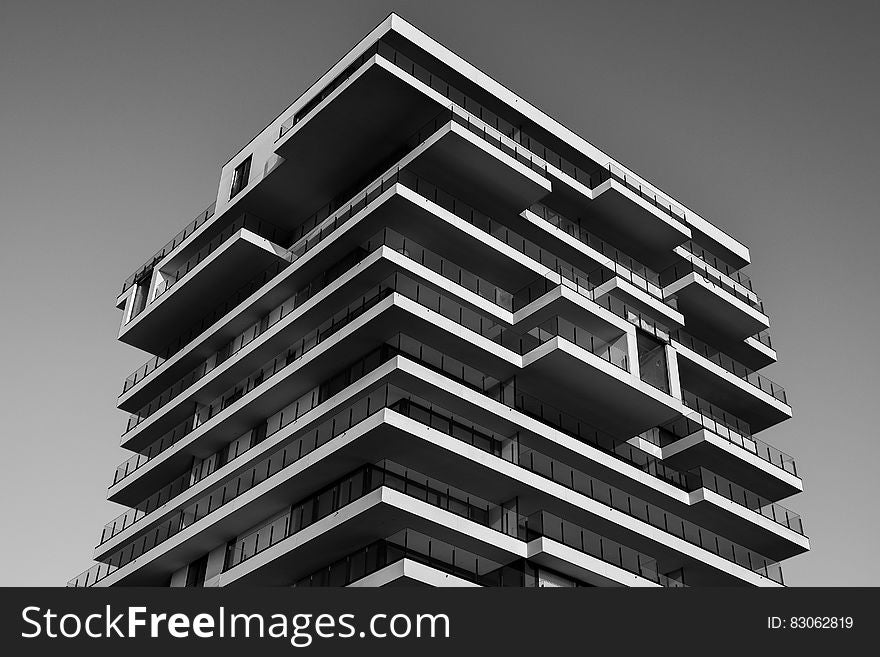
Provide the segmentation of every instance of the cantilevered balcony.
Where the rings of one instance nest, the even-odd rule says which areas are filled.
[[[155,265],[176,249],[189,237],[203,225],[213,218],[215,213],[215,202],[212,202],[208,207],[188,224],[171,240],[165,246],[159,250],[124,281],[120,295],[124,295],[136,282],[152,271]]]
[[[411,69],[372,51],[359,58],[355,72],[336,85],[315,105],[305,108],[282,127],[282,134],[276,145],[276,152],[285,159],[266,175],[253,192],[242,197],[241,206],[258,212],[302,215],[345,188],[355,184],[361,175],[349,165],[359,161],[363,172],[427,139],[426,123],[432,125],[432,132],[440,128],[436,146],[418,165],[442,178],[450,169],[449,163],[471,178],[473,184],[485,183],[484,200],[506,207],[516,206],[520,209],[549,191],[549,183],[541,183],[544,191],[517,196],[518,179],[511,177],[512,170],[496,167],[497,154],[492,151],[507,152],[522,167],[538,169],[525,149],[507,147],[493,130],[413,75]],[[444,131],[441,120],[433,121],[441,109],[449,124]],[[291,181],[296,181],[296,190],[290,189]]]
[[[528,580],[524,568],[513,566],[507,567],[456,547],[450,544],[411,530],[406,529],[362,547],[293,582],[293,587],[319,587],[411,585],[470,586],[525,586]],[[409,563],[426,567],[430,572],[410,568]]]
[[[608,585],[608,580],[598,573],[609,571],[608,565],[622,567],[634,565],[636,575],[640,566],[649,581],[651,576],[648,572],[653,560],[600,537],[591,543],[592,532],[584,531],[584,552],[593,548],[603,565],[581,580],[567,577],[539,566],[532,560],[517,558],[506,564],[490,560],[451,544],[406,528],[386,538],[369,544],[341,558],[294,582],[296,587],[331,586],[375,587],[404,585],[506,587],[567,587]],[[545,545],[541,552],[550,552]],[[572,533],[571,538],[579,537],[576,533]]]
[[[184,386],[183,392],[171,389],[132,419],[122,444],[130,449],[152,452],[151,442],[156,440],[169,445],[176,443],[179,437],[166,440],[165,431],[175,436],[189,433],[230,405],[238,406],[238,399],[258,387],[295,361],[309,364],[307,371],[317,373],[325,359],[316,359],[310,352],[326,340],[329,336],[339,343],[333,350],[346,349],[347,343],[362,350],[364,337],[354,341],[337,339],[348,335],[349,327],[362,327],[376,344],[395,334],[393,317],[414,301],[414,308],[427,308],[430,312],[419,310],[419,317],[411,321],[417,330],[448,342],[448,329],[458,333],[476,363],[486,362],[490,372],[511,374],[519,367],[540,362],[532,371],[539,372],[559,349],[574,350],[568,358],[581,359],[605,372],[600,378],[614,387],[636,386],[635,394],[650,400],[658,396],[651,390],[644,391],[638,377],[623,370],[603,340],[597,341],[589,331],[581,329],[580,336],[566,324],[557,322],[555,331],[544,330],[539,338],[505,331],[499,320],[491,320],[438,292],[449,283],[418,283],[407,277],[395,274],[332,318],[301,338],[295,336],[294,345],[231,389],[222,392],[229,382],[220,374],[246,360],[239,358],[198,379],[196,386]],[[474,333],[474,337],[483,336],[486,348],[480,349],[461,333],[461,326]],[[295,312],[271,330],[277,335],[297,319]],[[303,371],[296,376],[304,382],[312,376]],[[392,292],[399,296],[383,305],[383,300]],[[198,402],[196,414],[192,415],[191,406],[186,401]],[[606,388],[600,381],[596,381],[595,394]],[[660,405],[668,405],[675,400],[661,398]],[[369,323],[369,319],[383,315],[381,321]],[[239,425],[233,422],[226,430],[235,430]],[[525,354],[529,359],[528,364],[521,359]],[[247,348],[256,348],[260,345],[256,342]],[[436,320],[431,320],[432,313],[436,313]],[[284,393],[277,391],[271,398]],[[356,358],[354,352],[346,358]],[[285,385],[280,390],[290,392]]]
[[[253,326],[238,348],[255,339],[295,306],[311,299],[311,283],[297,290],[296,281],[305,284],[323,267],[330,267],[336,260],[353,249],[365,255],[371,250],[357,240],[377,226],[392,225],[433,243],[446,252],[457,254],[484,254],[485,257],[463,258],[469,263],[498,277],[504,271],[506,281],[549,272],[547,264],[563,270],[563,280],[572,276],[562,268],[562,262],[503,227],[493,225],[493,221],[433,186],[402,170],[382,178],[374,191],[367,193],[362,211],[343,208],[342,220],[349,222],[341,229],[340,217],[335,214],[315,227],[317,239],[306,234],[303,248],[294,245],[299,256],[294,267],[283,270],[276,285],[282,290],[297,291],[292,303],[289,298],[278,308],[264,310],[266,322],[254,317],[254,306],[248,315]],[[161,391],[160,383],[173,383],[173,373],[183,374],[185,365],[197,362],[192,355],[198,355],[201,360],[194,371],[201,371],[200,378],[219,361],[206,358],[206,346],[204,342],[199,349],[174,357],[167,362],[157,357],[146,364],[141,371],[151,374],[147,388],[144,374],[138,373],[129,378],[135,384],[120,397],[120,407],[134,410],[150,399],[148,393]],[[472,281],[478,294],[489,294],[496,304],[508,293],[483,280],[481,292],[479,276]],[[137,415],[142,419],[152,414],[179,392],[164,393]],[[508,245],[530,258],[523,261],[504,251]],[[502,241],[493,249],[481,248],[481,241]],[[493,237],[482,237],[467,231],[478,227]],[[331,282],[322,274],[318,289],[322,290]],[[615,313],[635,321],[615,305],[609,305]],[[433,254],[429,260],[438,262],[442,272],[444,260]],[[349,257],[347,267],[354,267],[363,257],[353,260]],[[447,262],[447,274],[458,267]],[[600,326],[592,330],[601,336],[604,329]],[[578,290],[593,302],[588,290]],[[416,242],[405,249],[421,249]],[[457,214],[450,216],[445,208],[454,209]],[[271,296],[278,299],[280,293],[276,289]],[[420,217],[420,221],[412,222],[414,213]],[[315,258],[305,253],[315,250]],[[224,351],[224,361],[232,355]],[[410,189],[417,191],[417,196],[410,195]],[[454,222],[465,218],[466,224]],[[527,266],[532,257],[537,262]],[[405,183],[408,187],[393,187]],[[545,285],[542,294],[550,289]],[[336,264],[337,272],[344,273]],[[469,272],[467,281],[474,277]],[[374,199],[366,204],[366,198]],[[229,326],[223,333],[229,334]],[[265,307],[259,302],[257,308]]]
[[[768,556],[779,559],[803,552],[809,546],[798,515],[702,467],[677,474],[674,484],[689,494],[684,496],[657,493],[665,487],[660,483],[651,497],[668,510],[673,510],[683,518],[693,520],[706,529],[718,531],[727,536],[736,536],[740,542]],[[579,490],[585,490],[573,483],[588,476],[585,472],[571,467],[565,460],[559,460],[544,453],[545,441],[532,438],[529,445],[523,444],[518,431],[514,438],[475,428],[466,417],[459,417],[426,401],[411,396],[408,403],[394,409],[424,424],[458,436],[465,435],[472,445],[496,445],[494,452],[522,467]],[[626,461],[626,453],[616,448],[615,454]],[[667,480],[671,480],[673,473],[667,473]]]
[[[216,542],[216,531],[231,531],[234,535],[242,530],[236,530],[234,526],[245,528],[252,525],[255,521],[243,514],[246,508],[251,508],[258,506],[263,517],[272,516],[269,499],[278,499],[277,494],[282,499],[296,499],[295,491],[289,487],[294,485],[297,489],[302,490],[301,486],[309,487],[309,481],[317,482],[322,480],[326,481],[328,473],[324,467],[317,467],[322,463],[330,466],[331,461],[308,459],[310,465],[304,471],[297,467],[291,467],[284,464],[289,462],[292,464],[300,462],[301,457],[292,456],[291,451],[295,454],[301,454],[303,445],[298,446],[292,445],[285,449],[284,454],[278,453],[277,464],[273,467],[270,463],[265,466],[258,464],[252,473],[265,472],[265,474],[260,476],[260,481],[267,476],[273,481],[277,479],[274,489],[280,483],[284,482],[284,488],[287,494],[282,494],[280,490],[276,490],[272,498],[267,498],[263,495],[259,505],[251,505],[245,506],[239,503],[232,505],[233,514],[237,519],[234,525],[228,525],[223,518],[233,518],[227,515],[228,511],[220,513],[220,509],[229,508],[228,501],[235,498],[239,495],[235,490],[241,490],[241,476],[238,484],[234,481],[227,485],[224,490],[210,494],[213,501],[205,500],[205,504],[197,503],[192,511],[182,511],[183,515],[175,514],[172,519],[172,524],[159,526],[156,532],[151,531],[144,535],[144,541],[138,541],[120,553],[116,563],[123,567],[130,561],[133,556],[148,550],[152,551],[154,545],[164,544],[167,540],[172,544],[160,551],[160,556],[164,555],[163,560],[168,556],[168,550],[185,549],[187,545],[179,540],[169,541],[172,537],[193,533],[187,529],[191,523],[188,519],[184,524],[179,521],[183,518],[190,518],[193,511],[196,515],[192,517],[194,531],[197,523],[204,530],[209,528],[208,535],[203,536],[204,540],[212,540]],[[457,486],[457,480],[472,482],[482,488],[495,490],[497,494],[503,494],[503,488],[497,487],[501,480],[495,481],[498,477],[503,478],[513,476],[513,471],[508,474],[503,474],[507,467],[493,468],[487,471],[481,466],[469,466],[465,465],[472,462],[470,455],[463,462],[458,454],[458,448],[450,447],[454,450],[448,453],[455,462],[455,468],[451,462],[444,466],[445,460],[439,460],[435,457],[431,457],[426,461],[420,452],[421,448],[414,441],[413,435],[417,435],[426,439],[431,443],[435,440],[430,433],[424,434],[420,430],[413,434],[407,429],[403,434],[382,432],[384,437],[382,438],[383,444],[395,444],[395,454],[406,461],[413,459],[422,464],[433,463],[435,468],[440,468],[445,476],[454,478],[450,483]],[[677,526],[681,524],[681,530],[684,534],[679,534],[686,543],[696,541],[700,550],[705,550],[712,546],[712,551],[724,560],[732,560],[736,563],[741,563],[741,559],[751,560],[750,569],[754,567],[755,561],[755,555],[736,546],[724,547],[732,544],[705,530],[700,538],[695,533],[692,537],[689,533],[688,523],[680,519],[676,519]],[[631,514],[635,513],[635,517],[642,517],[641,512],[637,511],[633,501],[624,493],[623,498],[619,498],[620,490],[615,493],[608,489],[607,493],[602,493],[600,489],[595,488],[596,484],[587,482],[587,488],[573,480],[571,485],[582,495],[595,496],[598,502],[601,497],[607,497],[601,507],[608,508],[603,505],[610,503],[625,514]],[[539,499],[550,505],[558,508],[559,512],[572,513],[568,502],[562,502],[558,495],[562,494],[561,490],[555,493],[551,492],[554,485],[550,485],[550,490],[545,494],[546,484],[539,484],[537,480],[534,485],[530,484],[528,490],[533,491],[524,497],[526,490],[521,488],[523,495],[519,496],[520,509],[528,505],[529,496],[537,494]],[[339,415],[333,420],[334,432],[339,431],[346,432],[344,426],[352,426],[351,421],[356,421],[356,417],[363,417],[364,407],[361,403],[361,410],[353,417],[350,412]],[[627,531],[610,519],[605,519],[606,511],[596,516],[592,516],[597,522],[609,524],[608,530],[619,533],[623,531],[624,535],[629,535],[632,539],[637,538],[629,534],[635,527]],[[244,490],[250,490],[252,486],[254,491],[263,490],[267,493],[274,488],[267,489],[268,481],[258,486],[255,482],[251,481],[254,475],[249,472],[242,475],[244,481],[250,481],[249,485],[245,486]],[[126,568],[127,571],[144,576],[153,568],[154,562],[141,560],[141,568]],[[551,477],[555,476],[562,485],[566,486],[569,478],[567,472],[562,467],[556,469],[556,476],[551,465],[549,472]],[[680,550],[683,545],[676,547],[678,543],[671,537],[660,541],[668,548],[673,550],[672,554],[681,554]],[[490,481],[479,477],[475,478],[470,470],[474,467],[480,467],[484,473],[491,473]],[[212,521],[207,525],[196,521],[206,513],[212,515]],[[648,513],[641,522],[654,523],[658,521],[651,518],[651,505],[647,505]],[[661,523],[660,527],[667,526],[667,531],[670,531],[669,526],[668,514],[661,513]],[[345,444],[354,445],[351,441],[356,440],[357,436],[347,431],[345,440]],[[281,479],[271,475],[272,472],[278,472],[289,469],[291,470]],[[305,438],[306,444],[314,444],[317,449],[318,442],[314,442],[319,434],[315,434],[315,437]],[[511,465],[516,469],[523,467],[530,468],[518,458],[519,466]],[[391,417],[386,415],[380,423],[384,427]],[[766,569],[770,564],[761,562],[760,567],[763,573]],[[188,546],[189,550],[200,549],[190,541]],[[341,461],[334,459],[339,465],[352,462],[346,459]],[[372,449],[363,444],[361,449],[368,449],[364,456]],[[749,578],[744,571],[737,576]],[[644,541],[648,535],[642,533],[642,538],[637,540]],[[396,445],[398,435],[403,442]],[[449,436],[458,442],[461,437]],[[725,570],[724,566],[717,574],[721,575]],[[340,421],[348,417],[348,424]],[[504,454],[504,446],[500,445],[501,453]],[[328,434],[327,439],[332,441],[332,436]],[[530,459],[530,463],[534,466],[534,459]],[[252,493],[247,493],[247,497],[252,497]],[[547,494],[552,494],[552,498],[547,498]],[[674,535],[680,530],[672,530]],[[268,470],[259,470],[264,467],[268,467]],[[479,488],[475,494],[481,494]],[[365,408],[369,410],[369,402]],[[438,440],[441,434],[436,434]],[[546,475],[540,475],[541,480]],[[343,434],[336,434],[341,438]],[[292,475],[298,472],[297,477]],[[273,456],[272,462],[276,460]],[[638,529],[637,534],[642,531]],[[405,424],[399,427],[404,428]],[[711,541],[706,544],[706,540]],[[291,457],[295,460],[290,461]],[[501,466],[500,461],[497,465]],[[619,506],[622,502],[623,507]],[[199,511],[200,506],[203,510]],[[512,479],[507,481],[511,483]],[[583,502],[586,503],[586,497]]]
[[[351,554],[303,579],[311,585],[317,574],[320,579],[350,573],[346,580],[363,573],[357,561],[373,556],[374,570],[391,563],[391,559],[408,557],[482,586],[536,586],[535,579],[530,583],[523,569],[523,556],[532,564],[548,565],[573,578],[597,586],[684,586],[681,582],[660,574],[655,560],[596,533],[545,512],[524,516],[391,463],[384,463],[382,467],[369,466],[370,482],[365,488],[388,488],[387,504],[402,512],[413,504],[392,492],[400,492],[418,502],[411,508],[425,507],[432,520],[440,521],[432,526],[414,516],[410,522],[420,529],[430,527],[433,533],[457,539],[455,545],[409,528],[396,531],[389,539],[374,543],[355,554],[353,571]],[[235,584],[267,581],[275,566],[261,557],[263,552],[274,548],[284,561],[294,557],[298,562],[317,548],[311,543],[323,543],[323,536],[295,536],[328,516],[323,511],[308,518],[302,514],[303,506],[297,503],[285,516],[254,530],[230,543],[224,570]],[[400,525],[403,518],[386,507],[379,528],[392,530]],[[348,537],[355,527],[362,527],[359,519],[351,518],[345,523],[327,522],[333,533],[345,532]],[[454,527],[462,521],[475,530],[468,539],[472,549],[462,549],[460,531]],[[339,490],[352,480],[348,476],[330,490]],[[370,551],[382,550],[379,554],[369,555]],[[286,546],[279,543],[292,538]]]
[[[657,446],[663,459],[672,466],[685,469],[704,466],[736,482],[746,483],[755,493],[773,501],[786,498],[804,490],[794,458],[753,436],[747,422],[684,389],[681,396],[688,411],[685,416],[641,437]]]
[[[749,263],[748,249],[481,74],[388,21],[388,31],[376,30],[223,167],[217,209],[209,208],[127,280],[116,302],[125,312],[120,338],[155,355],[125,382],[118,406],[133,413],[120,444],[136,454],[118,468],[107,497],[129,508],[106,525],[93,555],[99,563],[70,585],[178,585],[207,560],[203,585],[534,585],[543,578],[567,586],[782,585],[780,561],[810,549],[800,516],[778,503],[803,488],[792,459],[751,436],[792,414],[783,390],[755,371],[776,360],[761,300],[740,268]]]
[[[697,324],[689,322],[687,327],[690,332],[695,334],[700,331],[698,337],[704,337],[717,347],[719,351],[729,356],[750,369],[758,370],[777,361],[777,354],[770,338],[769,330],[765,329],[744,339],[733,337],[728,334],[719,333],[710,327],[701,327]]]
[[[725,285],[730,287],[731,292],[743,296],[751,304],[761,303],[760,299],[749,276],[740,269],[746,264],[735,258],[731,260],[741,262],[738,268],[729,264],[709,251],[693,241],[688,241],[674,250],[682,259],[699,261],[703,268],[712,273],[713,277],[722,279]]]
[[[203,424],[219,425],[214,416],[231,405],[249,416],[264,409],[262,404],[243,404],[252,398],[252,392],[271,381],[274,392],[262,401],[277,404],[285,394],[293,394],[288,385],[276,386],[275,373],[292,374],[296,368],[297,387],[311,380],[319,381],[328,375],[336,363],[355,359],[371,341],[376,346],[399,331],[400,321],[411,322],[414,331],[448,342],[450,332],[455,334],[454,344],[458,344],[477,362],[488,362],[490,369],[502,368],[511,373],[520,363],[517,339],[507,340],[501,325],[439,293],[433,284],[419,283],[408,277],[394,274],[316,328],[309,330],[291,346],[219,398],[215,396],[223,387],[215,372],[201,379],[196,386],[187,389],[186,396],[176,395],[174,404],[159,405],[154,412],[134,417],[123,439],[123,447],[152,453],[151,440],[157,440],[168,448]],[[297,318],[295,312],[272,329],[278,333]],[[222,422],[224,433],[240,428],[237,422]],[[196,414],[182,402],[187,399],[200,402]],[[353,333],[359,334],[357,339],[346,339]],[[300,370],[300,364],[309,364],[305,370]],[[172,437],[162,435],[167,430]]]
[[[573,548],[580,554],[568,563],[581,578],[603,585],[681,585],[660,575],[653,559],[566,521],[546,514],[525,518],[473,495],[454,490],[446,485],[439,486],[419,475],[389,463],[382,467],[366,466],[302,499],[283,516],[273,519],[267,499],[261,510],[272,519],[240,534],[229,544],[224,571],[235,572],[229,578],[238,583],[262,582],[271,569],[262,569],[258,575],[243,575],[236,567],[248,562],[250,572],[254,574],[255,557],[282,540],[293,537],[333,514],[334,521],[320,533],[307,537],[316,539],[304,549],[297,541],[289,541],[284,548],[296,551],[297,565],[285,575],[285,581],[307,575],[313,563],[322,566],[349,545],[366,542],[359,534],[367,530],[367,541],[379,532],[399,533],[403,527],[412,526],[448,537],[460,535],[458,522],[442,522],[457,515],[492,532],[470,532],[465,545],[475,549],[472,558],[490,566],[496,578],[494,563],[507,563],[516,558],[530,557],[539,562],[558,556],[563,547]],[[431,523],[422,515],[413,517],[401,527],[402,515],[368,512],[370,523],[362,524],[368,518],[346,517],[346,506],[381,487],[386,487],[442,509],[439,523]],[[132,555],[139,554],[165,561],[169,554],[152,554],[186,532],[184,527],[179,527],[153,547],[137,546],[78,578],[71,585],[90,585],[108,576],[118,578],[117,569],[129,570],[136,581],[149,581],[156,562],[144,562],[139,572],[131,560]],[[518,541],[543,538],[550,540],[525,546]],[[467,556],[470,552],[457,541],[456,548]],[[196,511],[192,521],[197,522],[205,513]],[[217,519],[229,526],[230,515]],[[242,493],[233,497],[249,498],[247,491]],[[224,515],[224,511],[216,507],[217,516]],[[438,501],[433,492],[441,494]]]
[[[530,455],[529,458],[530,467],[533,469],[537,467],[543,472],[548,472],[553,473],[553,466],[543,457],[540,458],[544,460],[535,461],[536,453],[534,450],[529,450]],[[421,415],[412,415],[416,410],[419,406],[413,406],[409,405],[404,409],[398,408],[398,411],[405,412],[408,416],[413,417],[417,419],[422,418],[420,421],[424,420],[423,416],[426,411],[420,411]],[[443,416],[437,416],[434,414],[429,412],[428,418],[430,426],[434,426],[436,423],[431,419],[436,417],[442,419]],[[561,473],[566,470],[563,468],[561,463],[557,463],[556,473]],[[337,415],[333,421],[335,427],[338,422],[340,418],[345,416],[345,412],[340,415]],[[726,496],[728,499],[732,499],[741,505],[748,506],[743,502],[734,497]],[[471,441],[473,444],[473,441],[478,434],[474,434],[471,432],[465,432],[465,434],[471,436]],[[750,516],[742,519],[745,521],[755,523]],[[141,529],[149,529],[149,526],[145,526],[142,522],[139,525]],[[519,458],[514,461],[522,465],[525,463]],[[259,471],[261,466],[258,465],[253,467],[256,469],[253,471]],[[691,486],[691,488],[697,488],[702,487],[702,483],[698,482],[700,486]],[[112,542],[106,549],[105,547],[105,552],[112,548]],[[724,491],[720,491],[717,485],[713,488],[717,491],[724,493]],[[122,525],[121,529],[124,529],[125,521],[123,517],[122,521]],[[412,387],[413,382],[410,382],[407,387],[408,389]],[[406,453],[407,450],[404,449],[403,452],[395,451],[395,453]],[[776,544],[770,546],[775,552]],[[299,453],[302,453],[302,444],[299,448]],[[316,449],[320,441],[315,443],[315,447]],[[169,510],[176,508],[175,506],[170,506]],[[135,521],[129,521],[136,523],[139,521],[135,517]],[[115,528],[111,530],[111,534],[117,530]],[[151,515],[156,521],[155,513]],[[566,480],[561,483],[565,483],[567,480],[567,478],[563,478]],[[452,365],[453,369],[456,369],[456,366]],[[779,537],[776,537],[778,543],[779,539],[780,541]],[[367,403],[367,408],[369,408],[369,403]],[[504,442],[503,439],[499,445]],[[147,517],[151,517],[149,513]],[[160,515],[158,519],[162,519]],[[360,406],[363,406],[362,402]],[[485,441],[485,438],[481,439]],[[162,509],[156,509],[160,511]],[[198,493],[197,489],[195,492]],[[457,432],[453,432],[454,434]],[[198,503],[196,506],[198,507]]]
[[[597,426],[613,434],[623,436],[639,433],[655,420],[661,424],[680,413],[680,403],[669,395],[643,382],[637,373],[627,349],[600,339],[585,329],[565,320],[557,319],[538,326],[531,336],[538,344],[526,353],[520,378],[528,389],[543,390],[565,407],[576,408],[589,402],[594,411],[593,417]],[[593,367],[583,368],[585,362]]]
[[[416,136],[417,141],[423,142],[408,167],[418,174],[466,203],[492,213],[520,212],[551,191],[551,184],[546,179],[544,170],[532,155],[521,147],[508,145],[500,134],[454,106],[448,111],[444,111],[425,128],[432,135],[426,139]]]
[[[632,307],[638,309],[641,313],[666,326],[675,327],[684,325],[684,315],[675,308],[672,301],[668,301],[666,297],[659,299],[645,292],[612,271],[602,268],[590,275],[591,282],[595,285],[594,295],[600,302],[607,296],[617,297]]]
[[[678,355],[678,366],[682,387],[691,390],[699,390],[701,397],[743,419],[757,432],[791,417],[791,408],[788,404],[786,394],[783,388],[766,377],[748,368],[722,353],[682,331],[677,331],[672,336],[672,343]]]
[[[539,203],[522,212],[523,221],[517,224],[519,230],[531,239],[547,245],[569,262],[588,271],[588,278],[598,289],[595,295],[599,300],[606,295],[613,295],[649,316],[669,326],[683,326],[684,318],[675,308],[665,302],[659,275],[590,232],[578,223]],[[549,245],[546,240],[548,235],[554,238]]]
[[[631,240],[637,249],[648,250],[653,260],[666,266],[671,263],[665,254],[692,236],[682,216],[668,200],[645,188],[625,172],[610,167],[588,177],[590,186],[577,189],[579,183],[572,178],[575,185],[567,195],[565,188],[569,180],[566,170],[574,167],[518,128],[509,124],[474,100],[450,85],[437,75],[414,62],[386,44],[379,43],[375,55],[370,51],[360,59],[390,71],[441,106],[449,107],[452,114],[460,118],[485,138],[490,138],[506,149],[523,154],[518,158],[543,168],[557,160],[561,168],[554,167],[550,177],[561,184],[558,194],[578,208],[588,201],[590,218],[603,233]],[[277,152],[285,158],[289,157],[283,145],[308,117],[320,114],[348,89],[354,87],[359,74],[348,72],[356,69],[357,62],[328,86],[327,90],[283,127]],[[388,147],[383,144],[381,148],[374,147],[368,157]],[[399,121],[401,131],[410,124]],[[275,170],[283,171],[284,164]],[[493,197],[490,188],[487,198]],[[460,158],[456,163],[462,165]]]
[[[548,168],[548,175],[553,185],[553,192],[546,197],[546,203],[576,221],[603,239],[616,245],[656,271],[665,268],[675,261],[673,249],[691,238],[692,232],[683,219],[672,212],[656,194],[646,191],[623,172],[612,169],[597,168],[594,172],[587,174],[581,171],[582,181],[578,181],[552,168]]]
[[[633,241],[637,248],[650,250],[653,258],[667,265],[671,263],[668,252],[672,247],[685,241],[691,234],[686,224],[683,211],[654,190],[649,190],[630,175],[610,165],[606,167],[592,166],[594,173],[590,174],[557,153],[519,126],[513,125],[440,77],[388,45],[380,42],[379,53],[429,89],[440,102],[451,101],[457,110],[464,110],[470,117],[470,121],[491,129],[510,149],[526,149],[530,161],[541,166],[554,185],[553,197],[566,200],[574,207],[581,207],[584,201],[590,202],[593,219],[599,219],[598,228],[618,235],[621,228],[628,239]],[[670,249],[662,249],[656,244],[649,244],[649,238],[666,239]],[[613,225],[601,219],[613,216]]]
[[[416,391],[471,417],[477,416],[502,432],[498,440],[504,443],[504,436],[535,431],[541,436],[541,450],[556,444],[558,431],[564,432],[563,443],[573,438],[581,447],[572,452],[559,452],[570,461],[573,453],[581,466],[607,482],[616,482],[631,488],[644,472],[652,475],[638,485],[646,499],[662,504],[676,503],[687,518],[691,514],[691,503],[698,509],[700,501],[714,493],[736,503],[739,507],[719,509],[722,513],[711,521],[727,518],[745,526],[736,533],[769,543],[767,551],[774,554],[780,549],[799,549],[801,541],[789,534],[787,543],[781,526],[796,532],[795,516],[781,510],[777,512],[768,501],[753,500],[752,494],[740,488],[720,487],[714,474],[711,491],[702,491],[709,476],[674,470],[650,455],[597,430],[583,420],[523,393],[514,382],[504,384],[467,365],[407,336],[398,336],[378,352],[373,352],[333,377],[333,381],[348,382],[350,394],[356,394],[357,388],[381,381],[383,371],[393,375],[401,390]],[[233,441],[214,456],[203,460],[225,477],[246,467],[264,450],[285,439],[282,430],[295,423],[294,429],[301,431],[308,426],[308,416],[319,418],[332,411],[331,401],[311,395],[299,400],[279,418],[268,424],[258,441]],[[217,481],[210,471],[195,478],[188,468],[185,473],[106,526],[101,542],[104,555],[119,539],[104,547],[104,543],[123,533],[130,539],[132,530],[143,529],[146,521],[160,513],[184,504],[207,485],[216,485]],[[430,425],[446,416],[425,410],[425,403],[407,406],[406,412],[415,419],[427,413]],[[765,515],[777,525],[762,524],[754,513],[769,509]],[[405,355],[406,361],[397,361],[391,369],[383,365],[396,354]],[[510,416],[498,402],[525,415]],[[134,484],[141,484],[154,477],[143,477]],[[408,360],[422,365],[405,366]],[[514,417],[520,417],[513,426],[509,424]],[[693,499],[692,490],[703,497]],[[531,417],[537,418],[541,424],[535,425]],[[326,410],[317,415],[319,406]]]
[[[406,148],[410,137],[446,106],[411,82],[401,70],[374,52],[375,48],[362,56],[350,67],[351,73],[313,104],[308,105],[284,125],[275,149],[283,159],[250,191],[243,194],[238,204],[266,216],[284,215],[292,222],[307,215],[343,190],[357,185],[363,175]]]
[[[529,220],[520,230],[531,239],[540,240],[548,233],[556,237],[560,242],[557,246],[562,252],[565,259],[577,265],[579,259],[587,258],[596,265],[602,266],[644,292],[662,300],[662,288],[658,274],[592,233],[578,223],[564,216],[541,203],[537,203],[522,212],[523,218]]]
[[[250,330],[215,353],[202,356],[202,362],[138,410],[129,425],[129,432],[161,411],[165,418],[162,427],[177,421],[172,409],[166,409],[173,401],[176,405],[193,397],[183,396],[210,375],[212,389],[220,390],[276,353],[282,344],[299,338],[298,326],[306,326],[319,320],[320,309],[342,304],[344,299],[359,295],[395,270],[394,261],[400,262],[395,253],[402,254],[415,273],[423,269],[439,274],[442,279],[426,280],[427,286],[444,292],[444,280],[454,283],[466,305],[479,306],[478,300],[490,301],[490,305],[482,304],[482,308],[490,312],[499,305],[501,319],[513,324],[513,295],[450,262],[391,229],[385,228],[357,247],[351,256],[334,266],[335,278],[321,276],[316,291],[310,284],[256,321]],[[126,395],[120,405],[125,408],[145,400],[145,387],[141,386]],[[210,396],[209,388],[202,385],[199,396]],[[394,253],[375,253],[383,247],[389,247]],[[284,319],[285,327],[275,327]]]
[[[664,296],[676,299],[678,309],[687,315],[689,327],[693,326],[693,330],[713,336],[719,335],[731,340],[743,340],[769,327],[769,319],[764,311],[762,302],[754,294],[728,277],[722,275],[695,256],[688,254],[688,259],[673,265],[661,273]]]
[[[182,260],[174,259],[154,276],[155,288],[144,307],[131,309],[129,321],[120,328],[119,340],[154,353],[160,351],[174,336],[180,326],[189,326],[205,315],[208,311],[229,296],[229,290],[235,290],[254,276],[274,263],[288,257],[288,250],[274,241],[286,242],[286,233],[275,226],[254,217],[246,216],[236,221],[208,244]]]

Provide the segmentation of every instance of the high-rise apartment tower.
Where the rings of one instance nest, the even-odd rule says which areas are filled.
[[[793,459],[763,441],[763,431],[792,416],[784,390],[757,371],[776,360],[761,299],[742,270],[750,262],[747,248],[396,15],[390,15],[223,167],[216,201],[125,281],[116,303],[123,313],[119,339],[148,353],[150,359],[125,381],[118,406],[131,414],[120,445],[132,454],[114,473],[108,497],[129,509],[105,527],[93,557],[99,563],[70,582],[74,586],[149,585],[168,586],[287,585],[626,586],[783,585],[780,561],[810,549],[799,517],[778,503],[803,489]]]

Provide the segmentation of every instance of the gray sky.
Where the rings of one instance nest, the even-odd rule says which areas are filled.
[[[875,336],[880,322],[876,285],[880,279],[880,223],[877,219],[880,94],[877,75],[876,3],[682,2],[379,2],[21,2],[5,0],[0,8],[0,261],[3,465],[0,585],[60,585],[87,567],[102,526],[123,510],[105,500],[114,467],[127,456],[117,445],[127,416],[114,408],[124,378],[148,356],[114,341],[120,317],[113,304],[124,278],[215,198],[220,166],[393,9],[399,14],[748,245],[755,263],[748,270],[768,309],[780,362],[764,372],[788,390],[795,418],[760,435],[762,439],[796,457],[808,491],[784,503],[803,515],[814,551],[786,562],[786,580],[793,585],[880,585],[877,500],[880,452],[873,412],[880,368]]]

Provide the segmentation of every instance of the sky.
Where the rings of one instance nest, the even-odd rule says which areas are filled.
[[[61,585],[89,566],[102,526],[123,510],[105,499],[114,468],[128,456],[117,446],[127,415],[114,407],[124,378],[148,356],[115,340],[121,316],[113,305],[124,279],[215,198],[221,166],[392,10],[750,247],[753,263],[747,269],[772,319],[771,334],[781,360],[763,372],[788,390],[795,418],[759,434],[764,441],[795,456],[807,491],[782,503],[800,513],[814,549],[785,563],[786,581],[793,585],[880,585],[878,505],[880,450],[873,411],[880,388],[877,340],[880,226],[876,212],[880,183],[880,95],[877,3],[739,2],[473,2],[293,1],[55,2],[5,0],[0,7],[0,343],[0,413],[4,474],[0,481],[0,585]]]

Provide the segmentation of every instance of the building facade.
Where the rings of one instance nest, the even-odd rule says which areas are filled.
[[[115,470],[108,498],[128,509],[104,528],[90,569],[69,582],[73,586],[149,585],[166,586],[287,585],[624,586],[784,585],[780,561],[810,549],[800,518],[779,503],[803,488],[793,460],[757,436],[792,415],[784,390],[757,371],[776,360],[762,301],[743,272],[750,254],[744,245],[666,195],[393,13],[223,167],[216,201],[126,281],[116,303],[124,313],[118,339],[151,355],[125,382],[118,407],[131,414],[120,445],[133,454]]]

